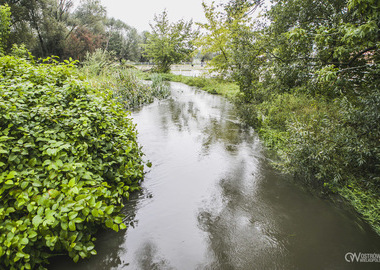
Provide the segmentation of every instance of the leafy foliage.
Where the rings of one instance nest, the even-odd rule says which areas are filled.
[[[278,151],[282,159],[278,164],[280,168],[292,173],[312,186],[327,192],[337,192],[349,200],[355,207],[372,225],[376,230],[380,232],[379,203],[380,199],[379,178],[380,173],[379,110],[380,61],[379,44],[380,1],[366,0],[360,1],[352,0],[346,1],[276,0],[262,18],[256,18],[253,28],[241,27],[233,28],[230,35],[230,64],[233,69],[233,77],[240,86],[240,94],[237,105],[242,109],[242,116],[255,126],[267,143]],[[228,18],[233,10],[255,9],[261,1],[232,0],[226,5],[222,18]],[[249,16],[249,12],[245,12],[245,16]]]
[[[212,58],[209,64],[214,67],[214,70],[219,72],[224,75],[228,73],[233,68],[231,64],[233,35],[234,35],[235,29],[240,28],[238,29],[249,27],[250,19],[248,16],[244,16],[250,5],[242,5],[241,9],[230,8],[235,12],[229,12],[228,14],[224,14],[222,9],[215,6],[214,1],[208,6],[203,2],[202,4],[207,23],[196,23],[205,31],[196,39],[195,44],[203,54],[212,53],[216,54],[216,56]]]
[[[101,48],[110,52],[114,51],[119,59],[134,60],[138,60],[141,56],[139,43],[140,39],[136,29],[112,18],[108,18],[106,10],[102,5],[100,0],[85,0],[79,1],[78,5],[74,5],[74,0],[42,0],[34,1],[26,0],[12,1],[0,0],[0,4],[8,3],[12,13],[11,17],[12,27],[9,37],[8,42],[2,42],[8,53],[14,44],[24,44],[36,57],[44,57],[52,55],[56,55],[63,59],[67,59],[71,58],[79,60],[84,60],[87,52],[92,53],[97,49]],[[2,27],[8,25],[4,23]]]
[[[9,6],[5,5],[4,6],[0,6],[0,54],[3,53],[5,45],[7,41],[9,35],[10,29],[10,22],[11,24],[10,17],[10,10]]]
[[[163,76],[160,74],[159,74],[155,73],[157,74],[152,74],[151,78],[152,82],[152,84],[151,86],[154,92],[154,96],[164,97],[168,97],[170,94],[170,85],[165,81]]]
[[[87,28],[83,26],[78,26],[75,30],[71,32],[65,43],[63,54],[63,58],[68,58],[72,57],[74,59],[80,60],[84,60],[87,53],[91,53],[95,52],[99,48],[100,48],[103,42],[103,36],[99,34],[95,34]]]
[[[151,25],[152,33],[147,33],[147,40],[144,49],[144,53],[147,57],[152,58],[157,66],[155,71],[165,73],[169,72],[171,64],[177,63],[189,56],[193,49],[192,41],[197,33],[192,31],[192,21],[188,22],[181,20],[176,23],[171,23],[170,24],[166,10],[160,15],[154,17],[155,25]]]
[[[51,254],[67,253],[75,261],[96,254],[93,236],[101,224],[116,231],[126,228],[120,210],[123,206],[123,198],[128,198],[129,193],[139,188],[139,184],[143,177],[142,151],[136,141],[136,130],[130,118],[121,106],[110,99],[112,95],[108,92],[98,93],[81,80],[73,63],[56,64],[54,59],[48,58],[39,64],[11,56],[0,57],[0,235],[0,269],[41,269]]]

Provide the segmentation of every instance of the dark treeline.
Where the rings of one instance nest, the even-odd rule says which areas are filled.
[[[11,22],[10,33],[5,50],[9,52],[13,44],[23,45],[37,57],[45,57],[53,55],[57,56],[64,60],[70,58],[81,60],[86,56],[86,53],[91,53],[100,48],[111,52],[120,60],[122,59],[134,61],[144,60],[141,53],[140,44],[144,42],[144,32],[140,36],[136,29],[119,20],[108,17],[105,7],[101,5],[100,0],[82,0],[75,9],[73,0],[0,0],[1,5],[8,4],[11,12]]]

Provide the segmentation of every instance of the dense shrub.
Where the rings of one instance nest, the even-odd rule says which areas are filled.
[[[130,192],[138,188],[143,176],[142,152],[136,141],[136,131],[128,114],[122,107],[111,100],[108,93],[99,94],[79,79],[73,63],[57,64],[50,58],[39,64],[11,56],[0,57],[0,269],[35,269],[42,268],[48,257],[54,254],[67,253],[75,261],[96,254],[93,235],[101,225],[117,231],[125,228],[120,210],[123,206],[123,198],[128,198]]]

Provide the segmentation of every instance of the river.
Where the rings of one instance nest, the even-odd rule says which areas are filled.
[[[346,262],[347,253],[371,253],[380,254],[380,237],[351,210],[314,195],[293,182],[286,176],[272,169],[264,148],[253,129],[239,122],[235,109],[226,99],[179,83],[171,83],[172,98],[145,106],[132,114],[139,133],[139,141],[147,158],[153,165],[147,173],[140,192],[134,193],[125,208],[127,230],[119,232],[101,232],[97,237],[96,247],[98,255],[74,265],[67,256],[53,260],[49,269],[107,269],[131,269],[135,270],[168,269],[188,270],[201,269],[225,270],[232,269],[380,269],[380,263]]]

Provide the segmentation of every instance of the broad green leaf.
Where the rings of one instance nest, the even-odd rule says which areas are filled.
[[[74,221],[70,221],[69,223],[69,227],[70,231],[75,231],[76,229],[75,222]]]
[[[105,208],[105,212],[109,215],[113,213],[112,212],[114,211],[114,206],[110,205],[112,206],[108,206]]]
[[[123,221],[123,219],[119,216],[118,216],[114,218],[114,222],[118,224],[122,223]]]
[[[37,236],[38,235],[37,232],[33,231],[29,231],[28,237],[31,239]]]
[[[43,221],[44,220],[40,217],[42,216],[36,215],[32,220],[32,224],[33,224],[35,228],[39,226]]]
[[[69,212],[68,215],[69,219],[71,220],[75,219],[78,215],[78,212]]]
[[[99,217],[99,213],[97,209],[93,209],[91,212],[91,214],[95,217]]]
[[[112,228],[114,231],[118,232],[119,230],[119,226],[116,224],[114,224]]]
[[[68,228],[68,223],[66,222],[61,222],[61,228],[66,231]]]
[[[69,181],[68,185],[69,187],[73,187],[76,183],[75,178],[73,178]]]
[[[112,220],[107,219],[105,223],[106,227],[107,227],[112,229],[114,224]]]
[[[50,196],[50,198],[54,199],[55,198],[61,193],[59,191],[54,189],[50,189],[48,192]]]
[[[13,179],[17,173],[16,171],[10,171],[7,176],[6,179]]]
[[[4,183],[7,185],[12,185],[15,183],[11,180],[9,180]]]
[[[24,238],[22,239],[21,239],[19,243],[23,245],[27,245],[29,242],[28,238]]]

